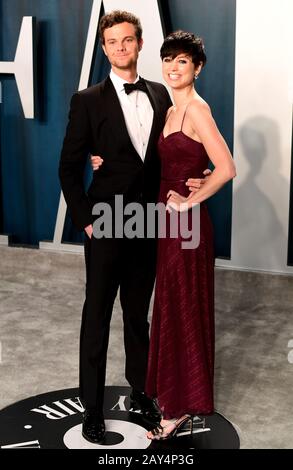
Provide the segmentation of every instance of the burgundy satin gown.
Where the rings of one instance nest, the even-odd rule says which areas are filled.
[[[151,329],[148,369],[145,390],[148,396],[157,398],[165,419],[177,418],[186,413],[195,414],[208,414],[213,412],[214,334],[214,265],[213,230],[205,202],[200,204],[200,243],[196,249],[182,249],[181,243],[183,238],[158,238],[158,253],[155,295]],[[189,177],[202,178],[203,172],[208,166],[209,159],[203,145],[184,134],[182,130],[173,133],[165,138],[162,132],[158,144],[161,161],[161,181],[159,201],[166,203],[168,190],[172,189],[185,196],[189,196],[189,190],[185,183]]]

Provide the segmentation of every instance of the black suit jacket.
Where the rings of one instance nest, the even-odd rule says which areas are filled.
[[[93,204],[102,201],[112,203],[116,194],[123,194],[125,202],[135,201],[148,202],[155,202],[158,194],[160,174],[160,164],[157,152],[157,142],[164,125],[167,110],[172,104],[168,93],[164,85],[146,80],[150,100],[154,111],[154,115],[151,132],[144,162],[140,157],[134,147],[128,134],[122,109],[114,87],[109,76],[101,83],[76,93],[72,97],[66,134],[64,139],[59,168],[59,175],[64,196],[74,223],[81,230],[93,222],[92,211]],[[89,153],[102,156],[104,161],[101,167],[93,173],[93,179],[86,194],[84,184],[84,171]]]

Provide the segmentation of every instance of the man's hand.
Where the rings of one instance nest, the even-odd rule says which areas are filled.
[[[205,178],[196,178],[198,179],[189,178],[185,184],[188,186],[190,191],[194,193],[196,193],[203,185],[208,179],[212,171],[208,169],[206,169],[203,173],[205,176]]]
[[[189,209],[188,204],[188,199],[173,190],[169,190],[168,194],[167,195],[167,199],[166,210],[171,214],[172,210],[176,210],[178,212],[184,212],[188,210]]]
[[[85,231],[87,235],[91,240],[93,232],[93,227],[92,225],[88,225],[88,226],[84,228]]]
[[[90,159],[92,168],[94,172],[95,171],[99,169],[99,168],[102,164],[103,163],[103,159],[99,156],[95,156],[91,155]]]

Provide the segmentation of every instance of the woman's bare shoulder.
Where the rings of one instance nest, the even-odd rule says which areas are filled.
[[[211,111],[210,107],[206,101],[198,95],[198,96],[193,99],[192,100],[188,105],[188,111],[193,114],[206,114],[207,112],[211,115]]]

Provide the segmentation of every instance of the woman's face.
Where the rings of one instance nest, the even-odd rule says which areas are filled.
[[[180,89],[190,85],[194,80],[196,72],[200,69],[200,66],[196,68],[192,60],[191,56],[186,55],[185,53],[180,53],[175,58],[169,57],[165,57],[162,62],[162,69],[163,77],[166,82],[171,88],[176,89]]]

